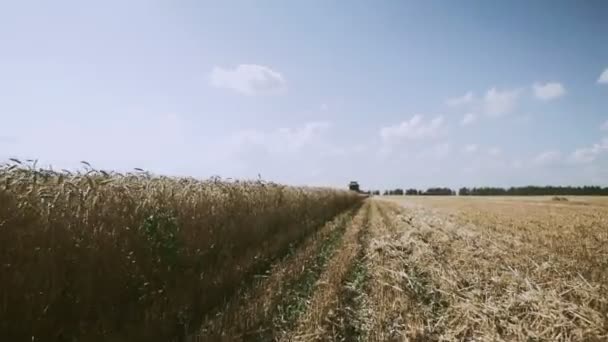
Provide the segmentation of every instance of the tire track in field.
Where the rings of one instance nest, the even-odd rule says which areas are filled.
[[[395,204],[379,200],[378,214],[370,226],[371,239],[367,252],[368,268],[370,272],[370,283],[371,315],[370,330],[368,336],[368,341],[433,341],[438,339],[434,318],[440,307],[441,299],[430,282],[429,275],[418,268],[416,260],[412,253],[416,243],[424,243],[426,236],[412,233],[417,232],[418,213],[405,210]]]
[[[368,307],[369,307],[368,287],[369,279],[369,271],[366,266],[365,261],[365,251],[369,241],[369,226],[371,211],[366,217],[357,239],[358,247],[358,251],[342,283],[335,308],[329,311],[327,319],[325,320],[323,330],[327,333],[320,339],[330,341],[367,341],[367,325],[370,320]],[[377,205],[373,201],[371,205]]]
[[[371,237],[370,226],[372,222],[380,222],[380,226],[387,231],[394,232],[396,228],[391,216],[399,212],[399,207],[388,202],[373,200],[371,206],[370,213],[364,226],[359,235],[359,251],[351,267],[343,284],[343,288],[339,296],[337,307],[333,315],[329,316],[326,325],[329,327],[324,330],[332,333],[324,336],[323,340],[340,341],[369,341],[370,327],[374,318],[370,294],[374,289],[369,268],[368,255]]]
[[[339,307],[339,303],[345,281],[356,263],[356,259],[361,250],[361,235],[367,226],[373,205],[373,201],[368,200],[354,218],[352,223],[346,230],[340,247],[327,263],[325,269],[315,285],[314,292],[310,298],[305,312],[300,316],[292,330],[280,336],[277,340],[284,341],[333,340],[336,335],[335,331],[338,330],[332,322],[331,318],[335,316],[335,312]]]
[[[313,283],[320,274],[324,255],[327,259],[341,238],[346,228],[351,222],[358,207],[335,218],[309,237],[295,250],[271,267],[265,275],[260,276],[258,282],[250,288],[245,289],[228,301],[222,310],[205,320],[198,335],[191,337],[190,341],[209,341],[272,340],[275,330],[280,330],[290,318],[288,316],[296,314],[306,291],[306,284]]]
[[[387,232],[394,233],[396,229],[393,215],[399,212],[399,208],[392,203],[384,201],[378,201],[377,208],[380,221],[380,226],[383,231]]]
[[[394,242],[397,237],[394,223],[389,216],[389,211],[395,211],[389,203],[379,200],[370,224],[370,241],[366,251],[367,267],[370,271],[369,297],[371,301],[368,341],[392,341],[401,340],[405,337],[401,333],[406,327],[407,314],[411,306],[409,298],[395,281],[392,271],[400,260],[398,255],[405,252],[394,248]]]

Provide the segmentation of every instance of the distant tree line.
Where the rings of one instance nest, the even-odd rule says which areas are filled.
[[[475,196],[537,196],[552,195],[556,196],[575,195],[583,195],[592,196],[599,195],[608,196],[608,187],[592,186],[575,187],[571,186],[526,186],[522,187],[512,187],[508,188],[492,187],[468,188],[464,187],[458,190],[458,194],[461,196],[466,196],[470,195]]]
[[[458,196],[565,196],[570,195],[574,196],[578,195],[593,196],[608,196],[608,187],[592,186],[584,186],[580,187],[568,186],[526,186],[522,187],[511,187],[507,188],[495,187],[476,187],[470,188],[464,187],[459,189]],[[433,187],[426,190],[420,190],[412,188],[406,190],[399,188],[388,190],[384,190],[383,195],[395,195],[399,196],[406,195],[410,196],[415,195],[421,195],[450,196],[457,195],[456,191],[446,187]],[[375,190],[370,193],[376,195],[380,195],[380,190]]]
[[[455,191],[449,188],[429,188],[422,194],[425,195],[432,195],[447,196],[456,195]]]
[[[456,195],[455,191],[449,188],[430,188],[425,191],[416,189],[410,189],[404,190],[400,188],[390,190],[384,190],[383,195],[423,195],[441,195],[445,196]]]

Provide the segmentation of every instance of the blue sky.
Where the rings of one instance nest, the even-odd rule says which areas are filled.
[[[214,175],[239,178],[262,178],[292,184],[343,186],[355,178],[364,188],[548,184],[608,184],[608,3],[604,1],[451,1],[398,2],[394,1],[241,1],[206,2],[202,1],[5,1],[0,4],[0,158],[35,158],[55,168],[77,168],[81,159],[100,169],[126,170],[139,167],[161,174],[206,177]]]

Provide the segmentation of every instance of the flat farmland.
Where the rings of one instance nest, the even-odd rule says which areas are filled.
[[[381,199],[399,206],[400,236],[393,241],[409,246],[405,254],[413,267],[426,277],[423,287],[427,293],[436,293],[436,301],[443,304],[427,307],[417,317],[427,317],[418,327],[444,339],[477,338],[487,340],[509,339],[524,340],[601,340],[607,337],[608,249],[608,200],[596,197],[568,197],[559,201],[552,197],[468,197],[394,196]],[[410,334],[417,329],[408,329]]]
[[[491,197],[363,196],[353,191],[292,187],[258,181],[236,182],[157,177],[144,173],[120,174],[92,170],[75,174],[7,167],[0,171],[0,337],[13,341],[314,341],[607,341],[608,335],[608,200],[586,197]]]
[[[299,252],[276,267],[252,289],[237,297],[208,321],[200,336],[203,340],[222,337],[229,340],[338,341],[434,341],[479,340],[598,341],[608,339],[608,249],[608,218],[606,214],[607,200],[592,198],[573,198],[557,201],[549,197],[386,197],[369,198],[357,212],[324,230]]]

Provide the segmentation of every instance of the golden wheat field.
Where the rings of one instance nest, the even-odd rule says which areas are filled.
[[[608,200],[582,197],[556,201],[550,197],[463,197],[389,196],[367,198],[351,192],[317,188],[296,188],[258,181],[243,182],[156,177],[144,172],[121,174],[90,169],[74,174],[8,164],[0,170],[0,333],[3,341],[503,341],[603,341],[608,339]]]

